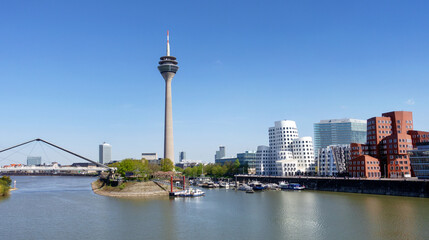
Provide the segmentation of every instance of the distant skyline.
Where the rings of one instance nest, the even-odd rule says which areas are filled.
[[[137,158],[144,152],[155,152],[163,156],[164,82],[157,69],[159,57],[165,53],[166,30],[170,30],[171,54],[178,58],[180,69],[172,84],[175,156],[178,160],[179,151],[186,151],[188,159],[212,162],[219,145],[226,146],[228,156],[268,144],[267,130],[276,121],[287,119],[296,121],[300,136],[313,136],[313,124],[325,119],[349,118],[365,119],[392,111],[413,111],[415,130],[429,130],[429,119],[427,85],[429,73],[429,2],[425,1],[221,1],[171,1],[156,2],[80,1],[69,2],[57,1],[2,2],[0,6],[0,85],[0,149],[36,138],[42,138],[97,161],[99,144],[106,142],[112,145],[112,159]],[[0,154],[0,166],[4,163],[1,159],[8,155]]]

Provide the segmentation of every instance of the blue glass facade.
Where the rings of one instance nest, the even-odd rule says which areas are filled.
[[[367,133],[367,125],[366,120],[346,119],[341,119],[337,120],[324,120],[319,123],[314,123],[314,149],[316,153],[319,148],[324,148],[331,145],[338,145],[354,143],[366,143]]]
[[[423,179],[429,179],[429,143],[420,143],[415,150],[409,151],[408,152],[410,156],[410,163],[416,177]]]

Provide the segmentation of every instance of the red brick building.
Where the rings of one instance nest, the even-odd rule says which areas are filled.
[[[349,172],[350,176],[355,177],[364,177],[370,179],[377,179],[381,177],[380,164],[378,159],[367,155],[362,155],[358,157],[351,160],[349,164]]]
[[[383,113],[381,117],[374,117],[367,120],[367,144],[351,144],[351,158],[353,159],[364,155],[368,155],[378,159],[380,168],[381,176],[390,178],[407,177],[411,177],[412,173],[408,153],[408,151],[413,149],[412,135],[409,135],[408,132],[413,132],[413,123],[412,112],[400,111]]]
[[[409,132],[408,130],[408,134],[411,135],[412,143],[414,148],[416,148],[417,143],[429,142],[429,132],[421,131],[410,130]]]

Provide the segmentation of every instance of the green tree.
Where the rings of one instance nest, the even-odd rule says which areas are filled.
[[[237,160],[235,161],[233,166],[234,166],[235,169],[237,169],[241,166],[240,165],[239,159],[235,159]]]
[[[149,170],[148,161],[144,159],[142,160],[128,159],[124,159],[118,164],[117,171],[120,174],[124,177],[127,172],[131,172],[135,175],[139,175],[143,178],[147,179],[148,178]]]
[[[2,176],[4,177],[0,178],[0,197],[3,196],[7,196],[9,193],[10,185],[12,181],[9,176]]]
[[[233,173],[232,175],[239,173],[240,165],[240,163],[238,159],[237,158],[233,165]]]
[[[8,186],[10,186],[12,182],[11,178],[8,176],[2,176],[0,179],[0,180],[5,182],[7,185]]]
[[[170,159],[166,158],[161,160],[161,171],[167,172],[168,171],[172,171],[174,168],[174,164]]]
[[[150,172],[152,173],[156,172],[161,171],[161,166],[157,164],[153,163],[149,163],[148,166]]]

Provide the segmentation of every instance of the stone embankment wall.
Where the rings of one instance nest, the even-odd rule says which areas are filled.
[[[0,172],[0,176],[4,175],[11,176],[69,176],[88,177],[96,177],[100,175],[98,174],[91,173],[89,174],[84,174],[66,173],[51,173],[47,172],[45,173],[43,172],[39,173],[35,173],[17,172],[2,172],[1,174]]]
[[[372,180],[362,179],[328,178],[302,177],[275,177],[253,176],[237,176],[237,181],[244,182],[255,180],[266,183],[277,183],[281,181],[286,181],[290,183],[298,183],[306,186],[307,189],[313,190],[326,191],[342,192],[357,193],[374,194],[400,196],[419,197],[429,198],[429,181],[417,180],[394,180],[388,179]]]

